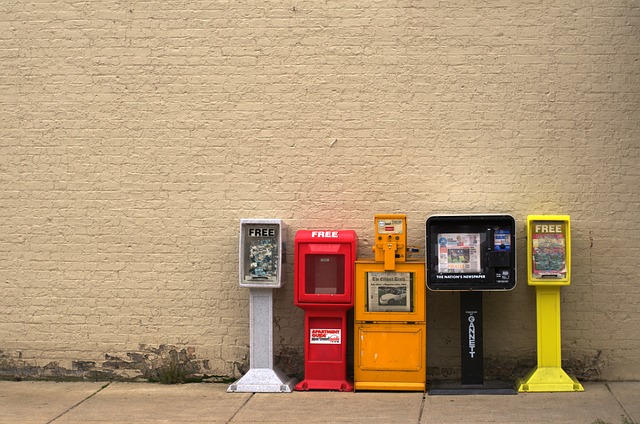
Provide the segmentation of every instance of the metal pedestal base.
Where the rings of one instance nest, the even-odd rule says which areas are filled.
[[[536,367],[528,374],[523,378],[517,380],[516,385],[519,392],[578,392],[585,391],[583,387],[575,377],[569,376],[561,367]]]
[[[538,365],[525,376],[517,381],[516,385],[519,392],[561,392],[584,391],[583,387],[576,378],[568,375],[561,367],[561,344],[560,301],[560,286],[536,286],[537,334]]]
[[[513,387],[513,383],[507,382],[502,382],[493,381],[480,384],[462,384],[454,382],[434,382],[429,389],[429,395],[516,395],[517,393]]]
[[[489,382],[484,382],[483,345],[483,304],[481,291],[460,292],[460,316],[461,338],[461,383],[445,382],[434,382],[429,390],[429,395],[473,395],[477,394],[498,395],[513,395],[517,394],[513,387],[513,383]]]

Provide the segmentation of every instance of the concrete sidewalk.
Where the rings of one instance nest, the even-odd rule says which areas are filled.
[[[146,383],[102,383],[0,382],[0,423],[299,423],[432,423],[525,423],[640,424],[640,382],[584,383],[585,392],[559,393],[526,393],[513,396],[479,395],[436,396],[410,392],[364,392],[350,393],[332,392],[256,393],[226,393],[228,385],[208,384],[163,385]]]

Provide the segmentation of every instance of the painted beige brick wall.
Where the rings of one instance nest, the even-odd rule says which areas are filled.
[[[374,213],[407,213],[410,243],[424,248],[425,218],[436,213],[512,213],[518,222],[519,284],[512,292],[485,294],[485,355],[489,376],[520,376],[536,363],[535,292],[526,285],[524,226],[528,214],[568,214],[572,217],[573,285],[562,289],[562,334],[564,367],[581,378],[640,379],[640,274],[637,268],[640,244],[640,9],[635,1],[503,1],[484,3],[461,1],[223,1],[120,1],[88,2],[0,1],[0,375],[145,378],[172,361],[203,375],[238,376],[249,367],[249,291],[238,286],[238,230],[240,218],[282,218],[289,226],[289,247],[298,228],[355,229],[360,236],[360,256],[370,255]],[[458,294],[427,293],[429,377],[455,377],[459,367]],[[293,306],[292,248],[287,259],[289,283],[275,294],[275,341],[278,364],[288,373],[302,373],[304,314]]]

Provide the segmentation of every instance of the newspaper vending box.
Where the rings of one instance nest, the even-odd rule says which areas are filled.
[[[528,284],[532,286],[565,286],[570,284],[571,256],[570,217],[566,215],[551,215],[547,216],[535,215],[529,215],[527,221],[527,258]]]
[[[516,285],[515,220],[509,215],[437,215],[428,218],[426,225],[427,267],[427,286],[431,291],[501,291],[513,289]]]
[[[355,280],[354,385],[356,390],[424,391],[426,387],[426,314],[424,261],[407,260],[406,227],[406,214],[376,214],[375,219],[374,259],[359,258],[356,262]]]
[[[282,265],[285,257],[284,251],[287,227],[280,219],[242,219],[241,223],[239,256],[240,272],[240,286],[250,288],[281,288],[285,281],[284,268]]]
[[[524,377],[518,380],[517,387],[519,392],[557,392],[584,391],[583,387],[576,378],[568,375],[561,367],[561,331],[560,308],[560,287],[570,285],[571,273],[571,242],[570,219],[569,215],[530,215],[527,219],[527,263],[528,285],[535,287],[536,295],[537,337],[537,365]]]
[[[273,289],[282,287],[285,281],[283,264],[285,256],[286,224],[279,219],[241,219],[240,226],[239,257],[239,286],[250,289],[250,369],[244,376],[229,386],[228,392],[291,392],[295,384],[294,380],[288,377],[274,365],[273,322]]]
[[[295,305],[305,310],[305,378],[296,385],[296,390],[328,390],[353,391],[353,383],[347,379],[347,311],[353,307],[353,275],[357,244],[357,237],[354,230],[299,230],[295,238],[294,271],[294,289]]]
[[[509,215],[489,214],[485,215],[436,215],[428,218],[426,224],[426,237],[427,287],[433,291],[460,291],[461,385],[443,388],[434,383],[429,394],[447,394],[452,393],[471,394],[477,392],[488,393],[513,392],[512,385],[504,389],[493,384],[485,386],[483,360],[483,310],[482,291],[508,291],[516,286],[516,262],[515,219]]]

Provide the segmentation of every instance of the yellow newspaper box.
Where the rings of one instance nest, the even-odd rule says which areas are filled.
[[[537,365],[524,377],[518,380],[516,384],[519,392],[558,392],[585,391],[576,378],[568,375],[561,367],[561,337],[560,304],[560,287],[570,285],[571,259],[570,217],[566,215],[529,215],[527,221],[527,251],[528,285],[535,287],[536,293],[537,337]]]
[[[571,259],[570,217],[566,215],[551,215],[547,216],[537,215],[530,215],[527,219],[527,240],[528,284],[534,286],[564,286],[570,284]]]

